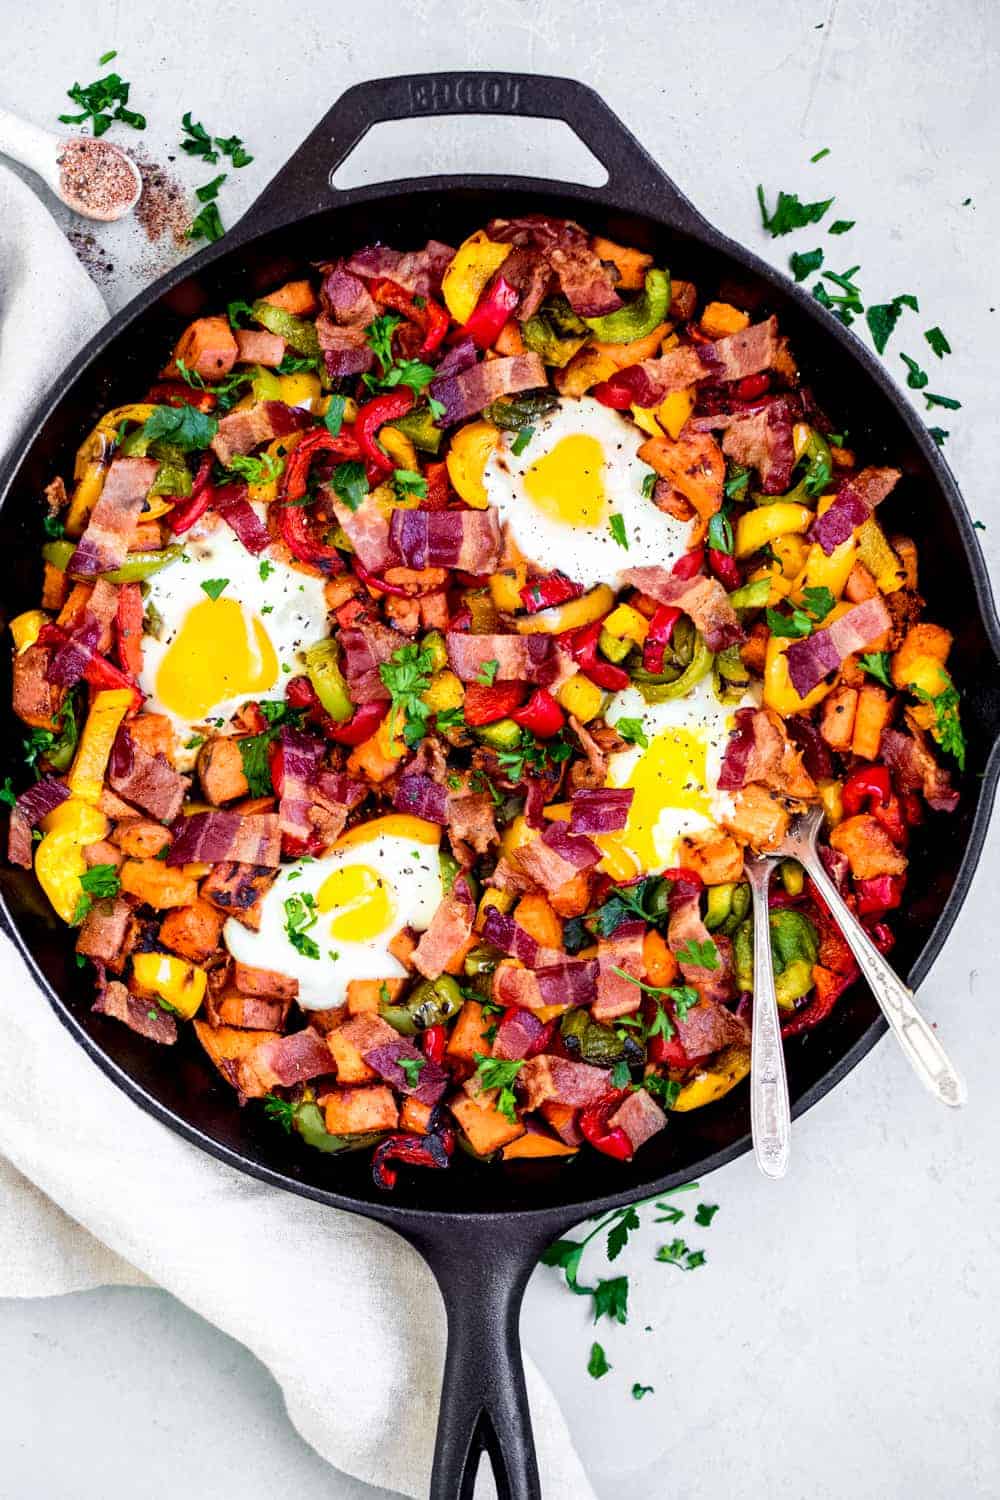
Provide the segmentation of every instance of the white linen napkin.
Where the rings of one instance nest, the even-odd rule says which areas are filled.
[[[214,1161],[143,1113],[98,1070],[66,1032],[31,980],[13,946],[0,935],[0,1286],[0,1296],[46,1296],[106,1284],[158,1284],[253,1351],[281,1384],[289,1415],[302,1436],[331,1464],[367,1482],[419,1497],[427,1492],[445,1347],[445,1316],[429,1271],[409,1245],[379,1225],[272,1188]],[[108,316],[103,302],[48,212],[21,179],[0,167],[0,455],[16,435],[55,374]],[[554,1397],[529,1361],[526,1372],[545,1500],[594,1500]],[[301,1351],[322,1345],[324,1355],[305,1364]],[[484,1495],[493,1484],[480,1472]]]

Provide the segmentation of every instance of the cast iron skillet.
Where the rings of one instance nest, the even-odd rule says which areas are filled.
[[[57,381],[0,480],[0,546],[8,559],[2,601],[7,618],[37,602],[40,489],[55,472],[70,473],[75,449],[98,415],[144,390],[186,320],[270,286],[313,261],[379,239],[399,247],[420,246],[430,235],[455,243],[492,217],[536,211],[579,218],[588,228],[655,251],[658,263],[761,314],[776,310],[810,381],[867,462],[892,461],[907,476],[887,508],[890,523],[916,537],[929,614],[955,632],[953,668],[963,693],[969,752],[959,811],[929,820],[913,861],[907,913],[894,955],[913,985],[925,976],[964,900],[983,842],[1000,767],[1000,631],[982,555],[954,481],[932,441],[879,362],[807,294],[708,225],[599,97],[577,81],[528,75],[443,73],[372,81],[347,90],[233,231],[141,294],[106,326]],[[436,1275],[448,1309],[449,1343],[432,1488],[434,1500],[469,1496],[483,1447],[492,1459],[502,1500],[536,1500],[540,1494],[519,1349],[518,1322],[523,1288],[542,1248],[583,1217],[704,1175],[745,1151],[749,1143],[746,1089],[691,1115],[673,1115],[670,1126],[625,1167],[592,1153],[569,1164],[521,1164],[495,1170],[458,1159],[449,1172],[405,1175],[391,1197],[375,1189],[365,1155],[328,1158],[284,1137],[255,1105],[240,1112],[196,1046],[183,1042],[167,1053],[90,1011],[91,988],[70,960],[71,945],[29,875],[6,873],[3,914],[42,991],[72,1034],[111,1079],[149,1113],[221,1160],[270,1183],[392,1226],[420,1251]],[[440,114],[485,114],[555,118],[568,123],[608,170],[608,185],[598,189],[521,177],[427,177],[335,192],[330,177],[374,123]],[[859,1061],[885,1029],[869,992],[857,985],[825,1025],[787,1050],[793,1113],[809,1108]],[[20,732],[1,684],[8,769],[17,776]]]

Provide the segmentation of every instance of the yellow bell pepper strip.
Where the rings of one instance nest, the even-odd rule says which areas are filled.
[[[353,716],[354,708],[339,663],[339,648],[335,639],[327,638],[307,647],[304,654],[308,678],[324,710],[337,722],[345,722]]]
[[[83,891],[80,881],[88,868],[83,852],[85,847],[104,838],[110,826],[107,818],[96,807],[78,798],[69,798],[42,820],[43,837],[35,849],[35,871],[37,879],[56,913],[67,925],[74,922]]]
[[[111,458],[116,449],[115,435],[123,422],[144,423],[156,408],[148,403],[134,403],[111,410],[103,416],[78,450],[73,474],[77,482],[64,523],[67,535],[74,538],[82,535],[90,515],[102,491]]]
[[[478,231],[463,242],[445,271],[442,280],[442,297],[449,311],[458,324],[465,324],[473,312],[487,284],[511,252],[513,246],[491,241],[484,231]]]
[[[9,623],[16,653],[21,654],[36,642],[41,629],[48,621],[48,617],[42,609],[32,609],[17,616]]]
[[[858,558],[872,575],[880,591],[884,594],[895,592],[903,586],[906,580],[906,570],[900,558],[886,537],[877,519],[873,515],[859,527],[856,536]]]
[[[179,559],[183,551],[182,545],[173,544],[161,549],[129,553],[122,565],[101,575],[111,583],[127,583],[144,581]],[[43,559],[64,572],[75,549],[73,544],[64,540],[45,543],[42,549]]]
[[[626,604],[620,604],[603,621],[603,627],[611,636],[628,640],[638,645],[643,645],[649,630],[649,621],[639,611]]]
[[[517,628],[520,633],[542,633],[559,634],[565,631],[577,629],[602,618],[610,612],[614,604],[614,593],[608,585],[601,584],[579,598],[573,599],[564,604],[518,619]]]
[[[96,805],[103,787],[104,777],[112,746],[123,718],[134,703],[134,693],[127,689],[110,689],[97,692],[93,698],[67,781],[71,794],[82,801]]]
[[[750,556],[778,537],[790,533],[804,533],[813,522],[814,516],[811,507],[781,499],[744,513],[736,522],[734,555],[740,559]]]
[[[719,1099],[729,1092],[746,1077],[750,1070],[750,1049],[734,1044],[720,1052],[707,1067],[699,1069],[681,1088],[670,1108],[675,1112],[685,1112],[701,1108]]]
[[[666,318],[671,298],[671,285],[669,272],[653,268],[646,272],[643,292],[636,298],[617,310],[600,317],[582,319],[600,341],[607,343],[627,343],[646,336]]]
[[[562,707],[583,724],[598,716],[603,707],[605,696],[604,691],[581,672],[577,672],[558,688],[556,696]]]
[[[132,963],[133,976],[140,987],[155,994],[165,1007],[186,1019],[191,1020],[199,1010],[207,988],[207,977],[205,971],[187,960],[169,954],[145,953],[134,956]]]
[[[298,353],[318,359],[321,353],[315,323],[278,307],[263,299],[252,303],[251,317],[268,331],[281,337]]]
[[[445,460],[449,477],[457,493],[469,505],[478,509],[485,509],[489,503],[483,479],[485,467],[499,440],[499,431],[491,422],[477,421],[460,428],[453,437]]]

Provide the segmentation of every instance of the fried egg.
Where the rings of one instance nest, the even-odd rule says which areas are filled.
[[[227,525],[184,537],[183,557],[151,577],[145,601],[147,618],[155,632],[144,636],[140,686],[148,698],[147,709],[169,715],[182,746],[194,727],[215,719],[227,719],[244,700],[281,698],[288,676],[300,669],[303,648],[327,635],[327,613],[323,580],[298,571],[277,560],[251,555]]]
[[[709,673],[685,697],[648,704],[636,686],[616,694],[607,711],[607,722],[614,726],[620,719],[641,720],[647,746],[633,745],[609,758],[606,786],[633,789],[634,795],[625,830],[609,837],[632,858],[638,873],[650,874],[678,864],[678,846],[680,838],[712,828],[734,808],[731,794],[718,789],[719,773],[736,710],[742,707],[757,707],[756,698],[748,694],[738,703],[722,704],[715,692]]]
[[[426,930],[444,895],[438,848],[441,829],[414,816],[395,814],[373,820],[346,833],[324,858],[285,864],[261,902],[261,926],[254,932],[232,918],[225,923],[223,939],[233,958],[254,967],[268,969],[299,980],[299,1003],[306,1009],[327,1009],[343,1003],[350,980],[402,978],[408,971],[389,951],[389,942],[406,925],[419,932]]]
[[[482,479],[487,495],[523,556],[541,570],[559,569],[587,588],[614,581],[621,569],[645,565],[669,566],[686,550],[692,523],[680,521],[658,509],[644,489],[650,491],[655,472],[636,456],[644,436],[632,422],[588,395],[575,400],[563,399],[554,411],[538,419],[528,444],[519,455],[513,451],[519,434],[505,432],[488,459]]]

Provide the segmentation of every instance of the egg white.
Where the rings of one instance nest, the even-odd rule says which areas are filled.
[[[643,483],[654,473],[636,454],[646,436],[627,418],[588,395],[577,399],[564,398],[556,409],[535,421],[533,436],[519,456],[511,451],[518,434],[504,433],[486,464],[483,479],[489,503],[495,507],[517,547],[529,561],[544,570],[559,569],[588,588],[603,582],[614,583],[622,569],[650,565],[670,566],[687,548],[693,522],[682,522],[660,510],[643,492]],[[606,518],[598,525],[573,524],[544,512],[526,491],[526,478],[531,468],[553,451],[564,438],[583,436],[596,440],[603,456],[602,473],[608,513],[621,515],[628,548],[616,541]]]
[[[670,803],[670,787],[636,787],[629,823],[640,818],[649,825],[656,858],[649,860],[648,853],[629,841],[629,827],[616,838],[628,849],[645,873],[655,873],[677,864],[678,843],[682,837],[711,829],[733,810],[732,794],[718,789],[719,773],[737,709],[758,706],[757,695],[748,692],[738,703],[723,704],[715,693],[711,674],[707,674],[685,697],[648,704],[637,687],[631,687],[613,696],[605,718],[613,726],[622,718],[641,720],[648,747],[633,745],[609,758],[606,785],[619,788],[629,784],[644,763],[652,769],[657,737],[670,730],[683,730],[704,754],[704,777],[684,777],[686,787],[708,806],[703,810]],[[681,751],[671,758],[666,770],[682,777],[685,769]]]
[[[392,938],[404,925],[424,932],[444,896],[437,845],[383,832],[362,843],[336,850],[316,861],[299,861],[282,867],[274,883],[261,900],[261,927],[255,933],[232,918],[224,926],[223,939],[232,956],[245,964],[274,971],[299,980],[299,1004],[307,1009],[328,1009],[344,1002],[350,979],[386,979],[405,976],[407,971],[387,949]],[[322,911],[307,934],[319,947],[320,958],[306,957],[293,946],[287,930],[286,900],[307,894],[315,898],[333,871],[352,865],[364,866],[378,874],[388,896],[389,912],[383,929],[365,941],[351,941],[329,932],[339,910]]]
[[[226,524],[212,523],[185,536],[183,556],[150,578],[145,608],[155,611],[156,632],[143,637],[143,665],[139,680],[150,711],[167,714],[183,747],[193,728],[215,718],[227,719],[246,698],[273,699],[282,697],[288,676],[301,669],[303,648],[327,635],[328,616],[323,580],[300,572],[267,555],[253,556]],[[163,661],[192,608],[210,598],[202,586],[206,581],[228,579],[220,598],[238,601],[243,607],[248,640],[254,641],[252,619],[258,619],[273,647],[278,663],[275,681],[268,687],[249,693],[223,694],[199,716],[190,718],[176,711],[158,692],[158,678]],[[212,652],[212,640],[205,642],[205,651]]]

